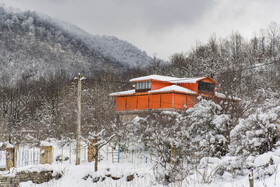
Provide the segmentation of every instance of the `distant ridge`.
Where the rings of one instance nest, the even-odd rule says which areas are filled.
[[[91,76],[100,70],[111,69],[118,72],[128,68],[137,67],[145,67],[149,65],[152,60],[145,52],[140,50],[131,44],[112,36],[100,36],[92,35],[75,26],[50,17],[41,13],[30,11],[24,11],[8,8],[2,5],[0,8],[0,78],[4,76],[9,77],[11,83],[23,77],[35,79],[56,72],[65,72],[69,77],[79,72],[87,74]]]

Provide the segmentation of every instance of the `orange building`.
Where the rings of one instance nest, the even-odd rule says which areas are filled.
[[[223,94],[217,93],[215,91],[216,86],[218,83],[210,77],[188,78],[180,78],[164,76],[156,75],[150,75],[148,76],[140,77],[129,80],[134,84],[134,89],[126,91],[113,93],[109,95],[115,97],[115,111],[119,113],[126,112],[148,111],[151,110],[175,110],[189,108],[194,106],[198,101],[197,97],[200,96],[208,98],[221,100],[226,98]]]

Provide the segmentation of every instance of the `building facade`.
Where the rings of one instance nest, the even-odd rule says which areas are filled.
[[[224,95],[216,92],[216,87],[218,84],[216,81],[209,77],[187,78],[181,78],[165,76],[157,75],[151,75],[135,78],[130,80],[133,84],[134,89],[126,91],[112,93],[109,95],[115,98],[115,111],[118,113],[135,113],[143,111],[166,110],[179,110],[193,107],[198,101],[197,97],[200,96],[214,100],[223,100],[227,99]]]

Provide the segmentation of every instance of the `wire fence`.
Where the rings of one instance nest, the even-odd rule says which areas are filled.
[[[132,163],[136,164],[143,163],[147,163],[151,162],[151,157],[149,153],[144,149],[138,147],[124,146],[126,147],[114,146],[106,145],[99,150],[98,154],[99,161],[102,160],[113,163]],[[26,166],[31,165],[36,165],[40,164],[40,157],[41,153],[39,147],[33,147],[29,145],[20,145],[15,147],[15,163],[17,168]],[[76,160],[76,148],[75,143],[71,143],[67,145],[57,145],[53,146],[53,151],[52,160],[54,164],[75,164]],[[88,163],[88,146],[86,142],[81,144],[80,157],[80,163]],[[6,150],[0,150],[0,169],[6,167]]]
[[[40,162],[40,148],[34,147],[30,147],[21,146],[17,147],[15,151],[16,157],[16,167],[21,167],[29,165],[38,165]]]
[[[0,170],[6,168],[6,150],[0,150]]]
[[[59,145],[61,146],[54,147],[53,156],[54,154],[53,161],[55,163],[74,164],[75,164],[76,160],[76,146],[74,145]],[[81,146],[80,153],[80,162],[82,163],[87,162],[88,158],[88,148],[87,144],[83,143]]]
[[[105,146],[107,147],[102,148],[100,152],[101,152],[101,158],[102,160],[106,160],[107,162],[118,163],[132,163],[136,164],[145,163],[151,162],[151,157],[147,150],[136,147],[135,147],[132,149],[120,147],[118,146],[114,147],[110,146]]]

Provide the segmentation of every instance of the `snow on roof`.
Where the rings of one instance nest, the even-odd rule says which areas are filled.
[[[147,92],[150,93],[154,93],[163,92],[174,91],[186,93],[191,94],[195,94],[197,93],[186,88],[184,88],[180,86],[174,85],[170,85],[172,86],[168,86],[160,89],[149,91]],[[127,95],[134,94],[135,92],[134,88],[133,90],[124,91],[120,92],[117,92],[109,94],[110,96],[114,96]]]
[[[14,145],[13,145],[9,143],[7,143],[6,146],[6,148],[14,148]]]
[[[42,141],[40,144],[40,146],[51,146],[51,144],[50,143],[46,141]]]
[[[109,94],[110,96],[114,96],[125,95],[134,94],[135,92],[134,88],[133,90],[124,91],[120,92],[117,92]]]
[[[180,78],[167,76],[155,75],[149,75],[147,76],[146,76],[130,79],[130,82],[144,81],[147,80],[154,80],[165,81],[173,83],[195,83],[200,80],[205,78],[209,78],[208,77],[204,77],[188,78]]]
[[[195,94],[197,93],[186,88],[184,88],[180,86],[175,85],[171,85],[171,86],[164,87],[160,89],[149,91],[148,93],[163,92],[174,91],[186,93],[191,94]]]
[[[200,80],[205,78],[207,77],[197,77],[195,78],[178,78],[174,80],[170,81],[173,83],[195,83]]]
[[[163,81],[167,81],[169,82],[173,80],[178,79],[177,77],[164,76],[158,75],[147,75],[149,76],[145,76],[136,78],[130,79],[130,82],[142,81],[149,80],[156,80]]]

